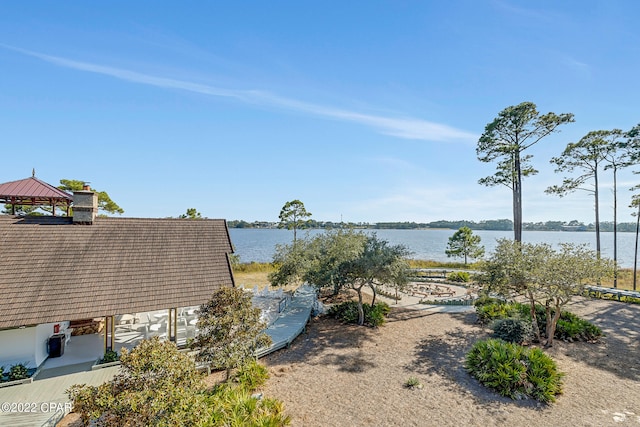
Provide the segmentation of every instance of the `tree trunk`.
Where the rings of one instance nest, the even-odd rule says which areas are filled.
[[[514,240],[518,242],[522,242],[522,203],[521,174],[520,153],[517,149],[514,154],[514,161],[515,175],[513,185],[513,211],[514,225],[513,223],[514,231]]]
[[[332,275],[331,278],[331,282],[333,285],[333,296],[337,296],[339,294],[340,288],[339,284],[337,283]]]
[[[363,285],[360,286],[356,288],[355,289],[358,295],[358,325],[363,327],[364,323],[364,315],[363,304],[362,289]]]
[[[614,288],[617,288],[618,273],[617,258],[617,171],[614,166],[613,173],[613,222],[614,256],[614,280],[613,284]]]
[[[546,329],[547,339],[545,347],[552,347],[557,323],[560,318],[561,314],[561,308],[560,304],[556,300],[555,307],[555,313],[551,317],[549,302],[547,302],[546,311],[547,316],[546,323]]]
[[[594,187],[595,209],[595,220],[596,242],[596,249],[597,257],[599,260],[601,255],[600,232],[599,207],[599,195],[598,180],[597,165],[594,174]]]
[[[368,286],[371,288],[373,295],[372,301],[371,303],[371,307],[373,307],[374,306],[377,294],[375,287],[375,285],[371,284]]]
[[[528,291],[528,295],[530,306],[530,313],[532,321],[532,327],[536,342],[541,342],[541,337],[537,319],[535,304],[535,299],[532,293]]]
[[[638,249],[638,239],[640,232],[640,199],[639,202],[637,215],[636,228],[635,244],[634,257],[633,281],[633,290],[636,291],[637,275],[637,271]]]

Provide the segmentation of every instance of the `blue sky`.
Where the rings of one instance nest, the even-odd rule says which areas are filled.
[[[593,200],[585,192],[561,198],[544,194],[544,188],[562,181],[548,160],[592,130],[618,128],[626,130],[639,123],[640,31],[636,23],[640,5],[637,1],[551,1],[469,0],[465,1],[154,2],[150,1],[70,2],[3,2],[0,6],[0,123],[3,164],[0,182],[27,178],[34,167],[38,178],[56,185],[61,178],[86,180],[99,190],[106,190],[130,217],[175,217],[193,206],[208,218],[276,221],[284,202],[300,198],[316,220],[364,222],[391,221],[478,220],[512,218],[510,190],[505,187],[486,188],[476,182],[493,172],[495,165],[479,163],[474,149],[484,128],[504,108],[527,100],[536,103],[540,112],[573,113],[576,121],[531,149],[539,175],[524,180],[524,221],[566,220],[593,221]],[[631,221],[628,188],[640,180],[628,170],[620,176],[620,221]],[[611,176],[603,177],[602,220],[612,220]]]

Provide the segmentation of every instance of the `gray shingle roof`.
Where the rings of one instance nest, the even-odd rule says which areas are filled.
[[[210,298],[214,290],[222,286],[233,286],[233,278],[228,256],[232,248],[225,220],[97,218],[93,225],[73,225],[71,218],[53,217],[17,217],[0,215],[0,328],[97,317],[203,304]]]

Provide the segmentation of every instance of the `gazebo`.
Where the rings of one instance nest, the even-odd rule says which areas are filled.
[[[15,215],[15,205],[39,206],[43,205],[52,207],[52,214],[56,216],[56,208],[65,209],[68,217],[73,198],[72,195],[36,178],[34,170],[31,177],[24,179],[0,184],[0,203],[11,204],[11,214]]]

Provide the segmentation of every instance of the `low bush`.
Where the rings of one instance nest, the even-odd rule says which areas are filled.
[[[378,327],[384,324],[385,318],[390,312],[390,308],[388,304],[384,302],[380,302],[373,305],[373,307],[367,304],[366,303],[363,307],[365,315],[365,323],[367,323],[374,327]]]
[[[112,380],[99,386],[74,385],[66,391],[73,404],[73,411],[80,415],[83,425],[118,426],[200,426],[205,427],[228,426],[281,426],[290,424],[290,418],[285,414],[282,402],[252,393],[264,374],[263,367],[249,364],[238,371],[239,382],[226,382],[210,389],[206,387],[191,358],[185,353],[179,351],[173,342],[161,341],[156,337],[149,340],[144,340],[130,352],[124,350],[121,357],[122,366]],[[250,381],[246,378],[256,375]]]
[[[200,417],[194,425],[213,426],[285,426],[290,424],[290,418],[285,413],[283,403],[276,399],[253,395],[247,390],[229,383],[225,383],[215,387],[211,392],[205,394],[208,409],[206,416]]]
[[[0,366],[0,382],[4,381],[4,366]]]
[[[479,318],[479,321],[484,324],[489,324],[494,321],[500,319],[521,317],[519,306],[517,304],[509,303],[502,301],[495,302],[489,302],[482,304],[476,304],[476,312]]]
[[[347,301],[342,303],[331,306],[328,311],[327,314],[345,323],[358,323],[358,313],[357,302],[353,301]]]
[[[111,350],[107,350],[99,361],[98,363],[101,364],[114,362],[119,360],[119,354],[115,351]]]
[[[555,336],[556,338],[567,341],[596,341],[604,334],[600,328],[585,320],[580,318],[571,312],[563,311],[557,325]]]
[[[237,383],[242,387],[249,391],[254,391],[266,383],[266,382],[269,377],[268,369],[256,360],[253,360],[246,363],[235,372],[233,376],[233,381]]]
[[[25,379],[29,377],[28,368],[22,363],[18,363],[10,367],[8,375],[9,381],[13,381]]]
[[[533,330],[531,322],[532,321],[519,318],[505,318],[496,320],[492,323],[491,327],[493,331],[493,336],[508,342],[520,344],[530,341],[533,337]]]
[[[594,341],[600,338],[603,334],[600,328],[570,312],[566,311],[562,311],[560,318],[557,325],[554,338],[570,342],[575,341]],[[543,335],[546,327],[546,311],[544,306],[540,305],[536,305],[536,316],[539,329]],[[530,306],[527,304],[517,304],[522,317],[530,319]],[[554,312],[552,309],[551,313],[553,316]]]
[[[356,301],[347,301],[333,306],[328,310],[328,315],[332,316],[346,323],[357,324],[359,316],[358,313],[358,306]],[[365,324],[375,327],[380,326],[384,323],[385,318],[390,311],[389,305],[384,302],[377,302],[372,308],[370,304],[363,303],[363,308],[365,320]]]
[[[600,328],[568,311],[562,311],[561,316],[558,322],[554,338],[566,341],[594,341],[600,338],[603,334]],[[491,302],[484,304],[476,305],[476,311],[481,323],[488,324],[496,320],[510,318],[518,318],[531,321],[530,308],[529,304],[498,302]],[[546,328],[546,312],[545,307],[541,305],[536,305],[536,317],[539,330],[544,335]]]
[[[447,280],[454,282],[466,283],[470,281],[470,275],[468,272],[460,271],[455,271],[457,272],[452,272],[447,275]]]
[[[494,390],[501,395],[515,399],[532,398],[545,403],[555,402],[555,396],[562,392],[562,379],[564,374],[558,371],[555,362],[541,350],[537,348],[530,349],[513,343],[509,343],[499,339],[489,339],[476,343],[466,356],[465,369],[484,386]]]

